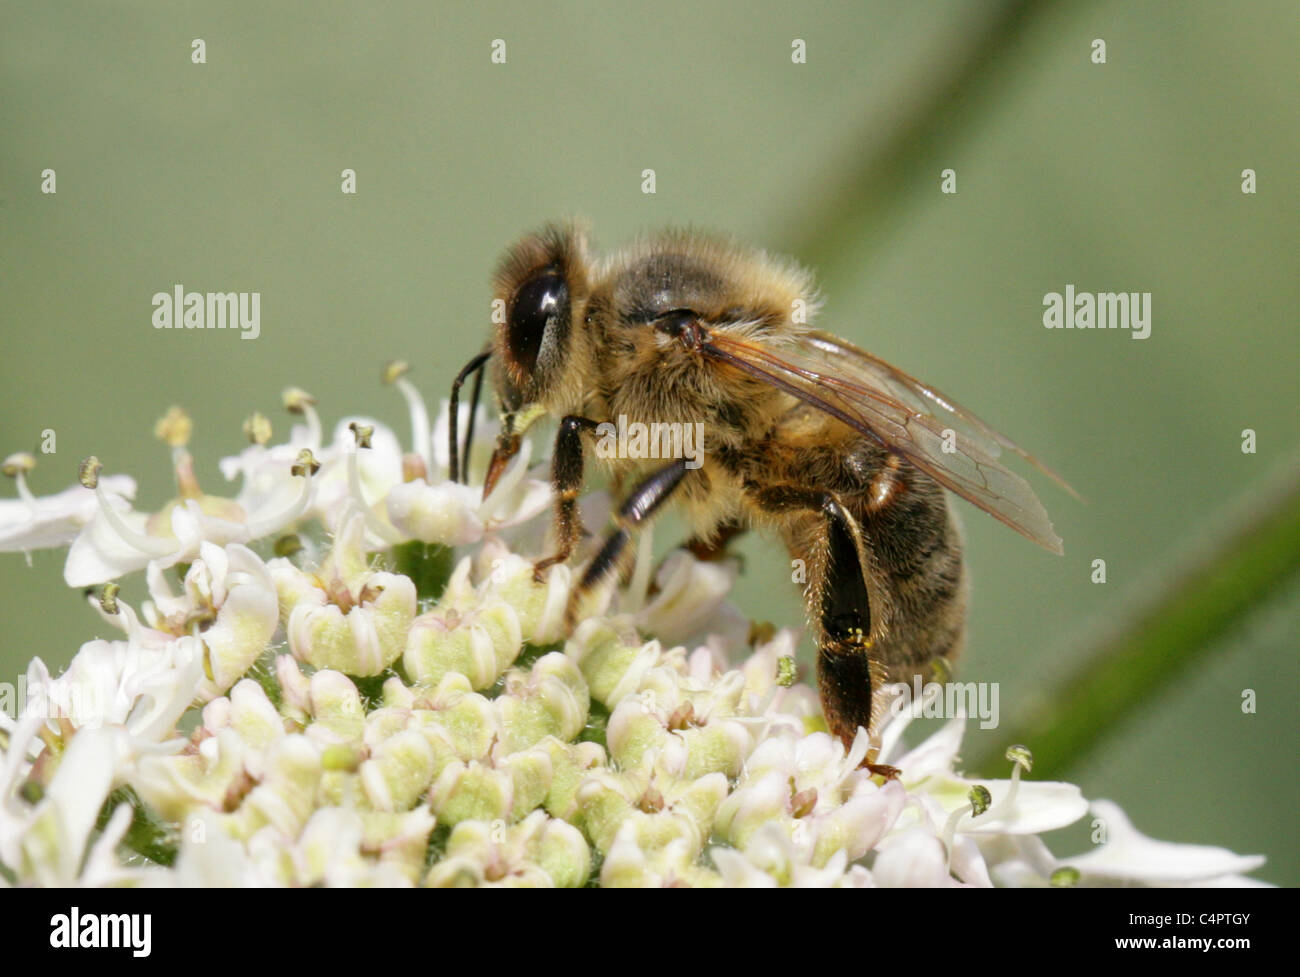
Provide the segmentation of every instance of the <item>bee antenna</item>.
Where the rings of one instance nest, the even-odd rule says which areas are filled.
[[[468,458],[482,383],[482,368],[492,353],[489,349],[473,357],[459,372],[452,385],[449,408],[450,417],[449,434],[449,450],[450,476],[453,482],[465,482],[468,471]],[[465,440],[464,459],[464,472],[461,467],[458,440],[459,391],[462,385],[471,374],[477,375],[472,390],[470,416]]]

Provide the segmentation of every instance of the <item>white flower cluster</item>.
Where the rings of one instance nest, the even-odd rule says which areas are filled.
[[[1145,839],[1106,801],[1092,805],[1108,840],[1089,854],[1057,860],[1038,836],[1084,817],[1089,805],[1071,784],[1027,782],[1028,751],[1013,749],[1010,779],[975,781],[954,771],[964,723],[956,718],[910,752],[903,748],[906,711],[884,728],[879,761],[902,769],[888,782],[859,766],[868,748],[865,732],[849,752],[826,732],[814,691],[792,681],[795,633],[785,629],[753,648],[745,621],[726,600],[731,571],[677,552],[658,569],[652,601],[634,587],[565,634],[571,574],[559,565],[540,583],[520,549],[541,556],[534,517],[550,506],[550,487],[521,454],[485,502],[478,488],[448,482],[446,411],[432,430],[419,397],[396,369],[389,375],[411,404],[414,449],[403,454],[395,434],[371,419],[345,419],[326,445],[310,397],[290,390],[285,403],[306,421],[273,447],[264,417],[248,424],[252,446],[222,466],[243,488],[231,500],[203,494],[194,479],[186,416],[170,413],[157,431],[172,447],[180,496],[157,514],[133,510],[134,483],[84,464],[80,485],[49,498],[33,498],[23,479],[31,458],[7,459],[20,498],[0,502],[0,550],[69,545],[65,577],[72,587],[109,584],[93,604],[124,637],[87,642],[57,679],[33,660],[19,715],[0,717],[0,879],[11,884],[68,885],[899,886],[1099,884],[1241,885],[1263,859]],[[143,568],[150,594],[137,613],[109,582]],[[470,468],[481,480],[491,430],[484,417]],[[333,531],[327,550],[311,536],[313,526]],[[468,548],[453,570],[452,547]]]

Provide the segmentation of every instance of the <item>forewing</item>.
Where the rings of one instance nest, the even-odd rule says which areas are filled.
[[[1045,510],[1028,483],[994,459],[1001,446],[1025,455],[1019,448],[993,430],[936,391],[917,384],[925,395],[892,374],[896,371],[873,366],[877,359],[819,334],[807,334],[777,343],[743,340],[715,330],[703,344],[704,354],[766,381],[835,418],[905,458],[936,481],[1054,553],[1064,551]],[[961,419],[970,430],[947,440],[943,436],[952,416]],[[937,407],[944,413],[943,421],[932,412]]]
[[[921,381],[882,359],[828,333],[813,332],[808,334],[806,342],[822,357],[845,365],[841,368],[857,372],[901,403],[949,418],[956,428],[981,442],[986,453],[995,458],[1003,447],[1020,456],[1076,498],[1082,498],[1063,477],[938,388]]]

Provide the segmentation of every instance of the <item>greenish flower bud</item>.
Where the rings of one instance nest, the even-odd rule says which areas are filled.
[[[360,694],[353,682],[345,674],[330,670],[322,670],[313,674],[310,679],[311,704],[314,721],[309,728],[311,737],[319,743],[340,743],[361,742],[365,724],[365,713]]]
[[[434,775],[435,753],[427,738],[418,731],[408,730],[389,737],[373,752],[371,758],[362,764],[360,770],[361,783],[370,802],[377,810],[398,812],[410,809],[428,787]]]
[[[429,793],[429,803],[440,824],[454,825],[467,820],[489,821],[509,818],[514,805],[514,780],[509,771],[496,769],[476,761],[469,762],[453,761],[439,775]]]
[[[519,620],[513,608],[501,601],[466,613],[455,608],[440,608],[417,618],[412,625],[403,654],[403,668],[411,679],[421,684],[435,685],[451,672],[467,676],[473,689],[490,688],[518,655],[523,641]]]
[[[266,773],[261,782],[249,794],[237,814],[237,822],[241,828],[240,836],[246,839],[264,825],[269,824],[288,837],[296,837],[314,810],[317,792],[323,770],[320,751],[306,736],[296,734],[286,736],[276,742],[268,756]]]
[[[495,600],[502,601],[516,610],[523,640],[534,645],[546,645],[563,637],[564,618],[570,589],[570,573],[567,567],[555,567],[540,584],[534,580],[533,562],[517,555],[485,549],[483,560],[487,563],[486,592]]]
[[[1077,885],[1081,878],[1081,874],[1077,869],[1067,866],[1063,866],[1052,872],[1049,881],[1050,885],[1056,887],[1072,887]]]
[[[662,649],[658,642],[652,641],[640,646],[626,644],[619,633],[605,619],[592,619],[581,625],[566,647],[566,654],[577,662],[589,686],[591,696],[612,710],[626,697],[636,692],[645,673],[661,661]]]
[[[587,718],[589,702],[587,685],[577,666],[566,655],[556,652],[544,656],[536,661],[528,674],[514,669],[507,676],[505,691],[495,702],[507,752],[522,750],[550,735],[566,741],[573,739],[583,730]]]

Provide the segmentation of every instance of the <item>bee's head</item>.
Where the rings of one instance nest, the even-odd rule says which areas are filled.
[[[495,388],[505,420],[485,481],[485,498],[490,492],[509,461],[519,450],[522,430],[542,413],[566,408],[580,395],[585,374],[575,323],[580,323],[588,292],[588,261],[585,235],[575,224],[549,225],[518,242],[504,254],[493,280],[493,332],[491,359]]]
[[[575,319],[587,293],[587,260],[585,236],[574,225],[549,225],[512,246],[503,257],[494,278],[494,320],[493,357],[496,389],[503,408],[509,415],[532,407],[553,405],[571,363]]]

